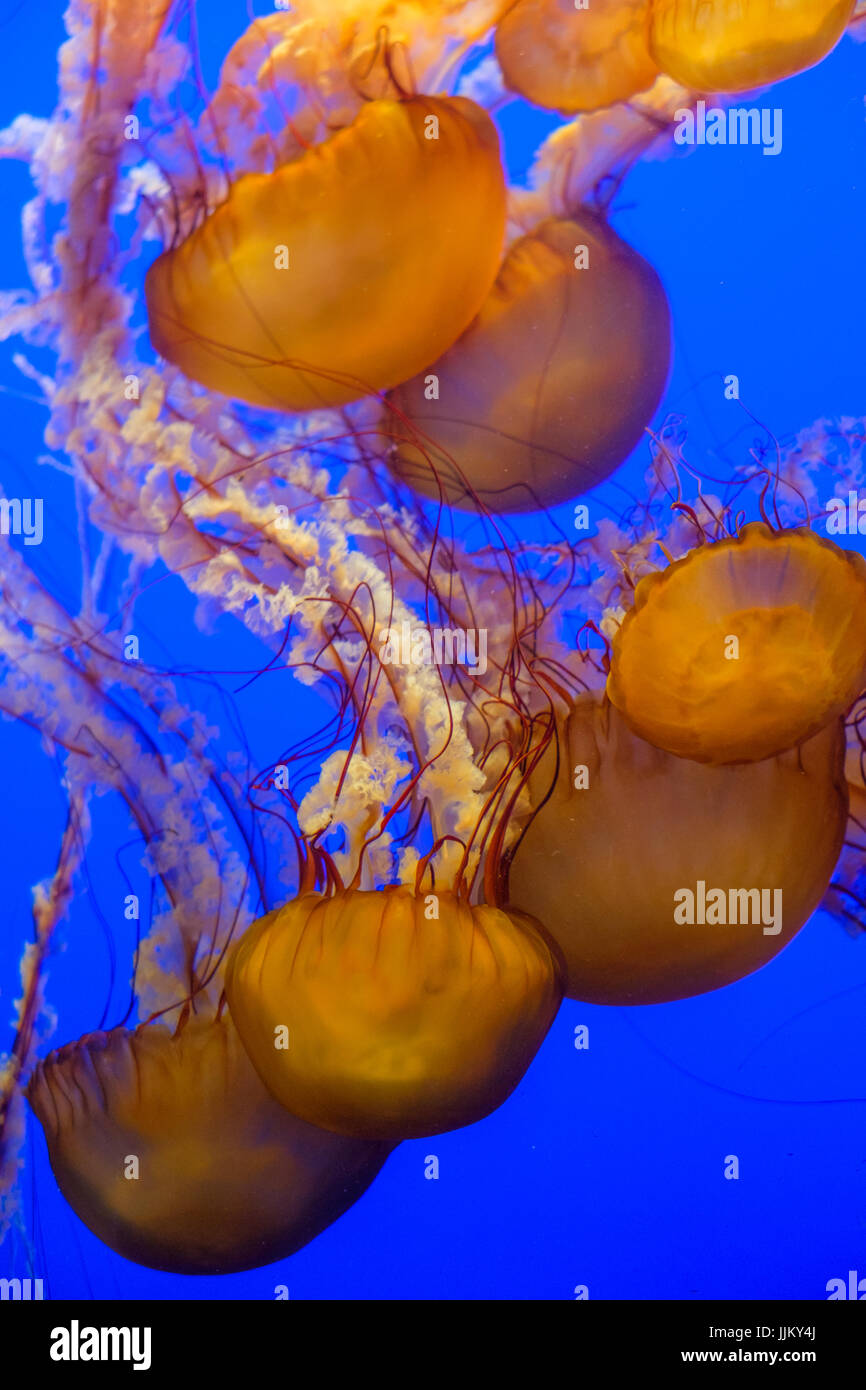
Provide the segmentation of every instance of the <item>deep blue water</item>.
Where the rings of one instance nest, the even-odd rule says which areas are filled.
[[[819,912],[782,955],[754,976],[706,997],[633,1010],[566,1003],[525,1080],[501,1111],[467,1130],[401,1145],[362,1201],[310,1245],[285,1263],[231,1277],[194,1279],[156,1273],[127,1263],[98,1242],[71,1212],[53,1182],[39,1126],[30,1122],[23,1189],[24,1232],[13,1233],[0,1254],[1,1272],[43,1277],[50,1297],[269,1299],[285,1283],[293,1299],[570,1299],[585,1284],[592,1299],[825,1299],[827,1280],[866,1267],[866,1086],[862,1047],[866,946]],[[709,472],[741,460],[764,435],[722,392],[721,378],[736,372],[748,409],[782,441],[820,417],[856,416],[866,410],[864,231],[866,224],[866,47],[846,39],[821,67],[773,89],[761,101],[784,111],[784,149],[775,159],[751,147],[707,148],[637,167],[619,194],[612,224],[657,267],[670,297],[675,337],[673,373],[662,408],[686,416],[691,461]],[[97,805],[88,878],[49,967],[48,994],[57,1016],[54,1045],[124,1016],[131,942],[119,911],[125,872],[146,888],[137,850],[116,852],[128,837],[114,808]],[[31,886],[52,872],[65,813],[57,769],[34,732],[0,720],[0,860],[4,900],[0,933],[0,1048],[7,1046],[19,956],[30,931]],[[69,480],[39,464],[45,415],[11,361],[14,342],[0,345],[0,481],[8,496],[44,495],[52,540],[39,553],[39,569],[69,602],[78,588],[78,552]],[[53,107],[56,49],[64,38],[58,0],[9,1],[0,12],[0,126],[22,111],[46,116]],[[224,620],[207,636],[193,626],[193,604],[177,579],[152,592],[138,622],[164,666],[244,671],[262,665],[262,651],[234,621]],[[250,748],[265,757],[284,727],[313,721],[316,699],[286,679],[234,695]],[[0,162],[0,289],[25,284],[17,210],[30,193],[26,169]],[[500,116],[510,170],[518,179],[552,120],[515,103]],[[241,0],[216,0],[202,12],[201,43],[209,80],[247,12]],[[647,459],[643,452],[621,475],[637,486]],[[740,1180],[724,1180],[725,1156],[739,1156]],[[589,1051],[573,1047],[578,1024],[589,1025]],[[439,1158],[439,1180],[424,1177],[429,1154]]]

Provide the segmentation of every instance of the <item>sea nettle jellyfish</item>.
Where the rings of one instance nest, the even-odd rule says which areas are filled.
[[[864,739],[864,719],[866,708],[861,700],[846,725],[848,741],[845,763],[845,773],[849,796],[849,814],[844,845],[823,905],[834,916],[853,934],[863,933],[866,916],[866,743]]]
[[[572,0],[520,0],[506,13],[495,31],[495,50],[507,87],[538,105],[568,114],[593,111],[627,99],[648,88],[659,73],[648,47],[648,0],[596,0],[580,9]]]
[[[670,753],[708,763],[748,762],[767,758],[799,744],[845,712],[866,685],[866,562],[806,529],[776,531],[757,522],[744,528],[739,536],[695,548],[665,570],[645,576],[635,589],[634,604],[614,637],[607,694],[637,734]]]
[[[52,1168],[65,1198],[92,1232],[123,1257],[160,1270],[189,1274],[228,1273],[276,1261],[296,1251],[334,1221],[361,1195],[383,1164],[390,1148],[324,1132],[289,1114],[272,1100],[251,1066],[230,1020],[191,1018],[177,1035],[158,1023],[90,1035],[52,1054],[38,1066],[28,1088],[28,1098],[45,1131]]]
[[[653,268],[600,219],[583,211],[573,219],[548,219],[513,245],[475,321],[440,360],[390,395],[396,439],[390,462],[394,472],[419,492],[467,507],[478,497],[495,512],[554,505],[580,494],[608,477],[635,447],[658,404],[666,382],[670,358],[670,315],[664,290]]]
[[[637,738],[614,707],[597,695],[585,695],[574,703],[530,783],[536,813],[510,864],[510,908],[530,908],[559,945],[566,963],[566,994],[603,1004],[646,1004],[674,1000],[719,988],[760,968],[790,941],[819,903],[830,879],[845,833],[848,799],[844,773],[844,727],[838,719],[797,749],[765,761],[729,767],[711,767],[668,754]]]
[[[363,106],[353,123],[269,174],[245,174],[232,185],[228,198],[185,241],[165,252],[147,272],[146,293],[151,336],[155,348],[188,376],[210,388],[255,405],[295,412],[343,404],[402,382],[447,348],[471,321],[492,284],[501,254],[505,212],[505,188],[495,125],[481,108],[462,98],[415,97],[404,100],[374,100]]]
[[[381,891],[339,891],[330,896],[306,893],[253,925],[233,950],[226,973],[226,993],[236,1026],[263,1081],[282,1104],[311,1123],[342,1134],[386,1141],[432,1134],[473,1123],[502,1104],[524,1074],[555,1016],[561,997],[557,958],[530,915],[470,904],[447,891],[420,897],[407,887],[393,886]]]
[[[778,81],[817,64],[834,48],[854,13],[856,0],[652,0],[649,47],[659,68],[685,86],[704,92],[739,92]]]

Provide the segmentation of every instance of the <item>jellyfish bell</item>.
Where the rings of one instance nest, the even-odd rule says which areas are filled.
[[[636,734],[666,751],[702,762],[721,763],[761,760],[795,746],[841,715],[866,686],[866,561],[806,529],[776,531],[760,523],[746,526],[737,537],[697,547],[665,570],[643,577],[635,591],[634,604],[614,637],[607,693]]]
[[[495,33],[495,51],[507,87],[537,105],[566,114],[594,111],[628,99],[651,86],[659,72],[648,48],[648,0],[592,0],[591,4],[579,9],[572,0],[519,0],[502,16]]]
[[[523,1076],[555,1016],[561,997],[556,954],[530,917],[469,904],[447,891],[421,898],[403,886],[376,891],[342,890],[329,897],[306,893],[252,926],[234,949],[227,968],[226,992],[232,1014],[250,1057],[273,1095],[294,1113],[323,1128],[370,1139],[391,1140],[433,1134],[475,1122],[503,1103]],[[274,1048],[275,1029],[288,1028],[289,1047]]]
[[[565,959],[565,994],[589,1002],[626,1005],[666,1002],[717,989],[759,969],[791,940],[822,900],[844,838],[848,801],[844,773],[844,728],[837,720],[797,749],[759,763],[712,767],[670,755],[637,738],[614,707],[596,694],[575,701],[529,785],[537,811],[510,862],[508,907],[532,912],[557,943]]]
[[[857,0],[651,0],[649,48],[660,69],[681,84],[696,91],[732,93],[753,89],[794,75],[820,62],[836,45],[852,17]]]
[[[852,860],[856,866],[857,876],[862,880],[863,856],[866,846],[866,756],[859,724],[847,725],[848,741],[845,762],[845,774],[849,798],[849,820],[845,846],[840,867],[844,869],[849,868]]]
[[[228,1273],[270,1263],[292,1254],[335,1220],[367,1189],[391,1149],[317,1130],[276,1104],[261,1084],[227,1015],[220,1020],[192,1018],[178,1035],[157,1024],[90,1035],[53,1053],[36,1068],[27,1098],[45,1131],[52,1168],[63,1195],[90,1230],[122,1257],[156,1269],[185,1274]]]
[[[864,750],[856,728],[849,735],[846,751],[845,764],[845,773],[851,799],[851,808],[852,814],[856,804],[862,819],[866,820],[866,762],[864,762]]]
[[[395,444],[388,463],[394,473],[419,493],[469,507],[479,497],[494,511],[513,511],[552,506],[581,494],[610,475],[636,446],[663,393],[670,364],[670,316],[664,289],[651,266],[597,217],[583,211],[578,218],[546,220],[512,246],[475,321],[439,361],[389,395]]]
[[[866,861],[866,749],[863,742],[861,706],[854,718],[850,719],[846,725],[848,743],[845,761],[845,774],[849,799],[849,812],[844,845],[823,905],[845,928],[850,934],[859,936],[864,931],[864,893]]]
[[[505,189],[496,128],[485,112],[468,99],[417,97],[401,100],[373,100],[363,106],[353,123],[269,174],[248,174],[235,181],[226,200],[182,244],[163,253],[148,271],[145,288],[151,337],[156,349],[189,377],[214,390],[258,406],[293,411],[339,406],[400,383],[446,349],[473,319],[497,273],[504,231]]]

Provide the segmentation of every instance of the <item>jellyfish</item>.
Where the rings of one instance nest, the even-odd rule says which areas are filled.
[[[322,1131],[293,1116],[271,1099],[249,1062],[230,1018],[190,1016],[178,1034],[159,1024],[94,1033],[49,1055],[37,1068],[28,1087],[29,1101],[45,1132],[52,1169],[65,1198],[92,1232],[124,1258],[156,1269],[188,1274],[228,1273],[270,1263],[295,1252],[333,1222],[365,1191],[384,1163],[391,1148]]]
[[[862,743],[861,717],[849,729],[845,763],[845,772],[850,801],[849,810],[850,820],[859,833],[857,837],[862,846],[866,824],[866,761],[864,761],[864,748]]]
[[[557,955],[530,915],[468,904],[448,890],[420,897],[403,885],[374,892],[343,890],[329,897],[306,893],[254,924],[235,947],[227,967],[226,992],[233,1019],[261,1079],[284,1106],[310,1123],[346,1135],[390,1141],[442,1132],[475,1122],[503,1103],[523,1076],[555,1017],[561,997]]]
[[[547,219],[511,247],[494,286],[473,323],[440,360],[390,394],[395,442],[389,463],[393,472],[417,491],[465,507],[479,497],[494,511],[524,510],[566,501],[601,482],[621,464],[638,442],[663,393],[670,364],[670,315],[664,290],[653,268],[598,218],[584,210],[574,219]]]
[[[509,8],[499,47],[520,13],[494,1],[307,0],[251,21],[213,94],[203,92],[187,10],[158,1],[76,0],[69,12],[54,116],[14,121],[0,145],[30,167],[35,187],[23,219],[29,288],[1,296],[0,337],[22,339],[21,368],[44,399],[52,460],[74,478],[81,607],[70,613],[3,537],[0,648],[3,711],[38,733],[62,769],[69,814],[55,873],[37,887],[10,1057],[0,1060],[0,1226],[19,1164],[21,1093],[53,1021],[44,979],[53,939],[68,911],[73,962],[89,846],[103,856],[129,835],[124,818],[94,810],[100,797],[129,810],[143,854],[127,886],[152,888],[151,922],[136,923],[129,1017],[181,1019],[93,1035],[37,1066],[30,1088],[64,1192],[89,1224],[130,1258],[188,1272],[236,1269],[289,1253],[338,1216],[372,1178],[394,1139],[472,1122],[509,1095],[543,1038],[563,991],[629,1001],[712,987],[760,964],[789,934],[825,880],[840,803],[831,722],[793,748],[761,761],[719,767],[676,757],[641,741],[619,709],[595,700],[622,758],[598,756],[602,782],[580,790],[532,773],[535,817],[520,844],[517,816],[488,824],[509,777],[511,719],[527,736],[544,689],[566,690],[574,668],[559,626],[600,588],[627,587],[656,542],[653,498],[619,528],[604,520],[592,546],[522,543],[482,514],[470,547],[383,468],[380,401],[335,419],[263,417],[237,403],[300,413],[391,390],[386,447],[427,474],[429,495],[525,506],[571,496],[611,470],[639,437],[663,388],[668,350],[667,310],[651,270],[580,206],[663,138],[683,98],[674,83],[551,132],[526,187],[508,194],[529,287],[540,285],[548,254],[577,278],[610,273],[604,289],[584,284],[571,328],[584,356],[576,408],[557,329],[571,292],[515,322],[532,378],[523,384],[519,348],[494,337],[503,228],[503,179],[493,122],[463,97],[401,95],[459,90],[494,108],[502,92],[473,44]],[[271,683],[276,728],[263,771],[251,765],[247,720],[225,690],[196,707],[203,666],[226,671],[220,628],[188,680],[161,659],[134,609],[146,592],[196,600],[196,620],[236,618],[259,686]],[[402,390],[435,372],[484,322],[491,352],[462,417]],[[490,665],[385,656],[384,631],[428,632],[434,620],[450,635],[484,629]],[[741,925],[752,949],[706,940],[720,884],[762,915]],[[157,363],[141,352],[136,275],[155,226],[177,228],[145,284]],[[348,861],[347,890],[330,869],[295,889],[291,856],[300,839]],[[330,702],[331,720],[306,740],[306,707],[282,700],[290,670]],[[662,894],[658,869],[675,841],[685,856],[694,820],[706,840]],[[636,41],[638,8],[592,3],[579,17],[587,35],[619,12]],[[695,921],[668,925],[651,907],[686,884]],[[218,1012],[228,940],[292,893],[239,944],[226,984],[234,1017]],[[604,363],[593,360],[609,343],[592,308],[604,302],[628,328]],[[446,850],[484,867],[484,891],[453,883]],[[577,712],[558,748],[595,767]],[[591,790],[596,811],[570,840],[569,806]],[[595,74],[637,80],[624,48]],[[500,896],[496,854],[512,855],[512,901]],[[414,870],[432,841],[437,853],[426,895]],[[577,917],[572,866],[592,891]],[[576,234],[560,246],[543,218]]]
[[[846,722],[847,747],[845,761],[845,774],[849,799],[849,812],[845,838],[839,860],[822,906],[833,917],[853,936],[860,936],[866,928],[866,748],[863,729],[864,703],[859,701]]]
[[[644,577],[635,590],[634,603],[614,638],[607,694],[637,735],[672,753],[706,763],[755,762],[794,747],[840,716],[866,685],[866,562],[807,529],[775,531],[760,522],[746,526],[738,536],[695,548],[667,569]]]
[[[797,749],[760,762],[716,768],[665,753],[635,735],[617,710],[596,693],[579,696],[564,719],[530,786],[537,811],[509,864],[509,909],[530,907],[559,946],[565,960],[567,996],[603,1004],[647,1004],[679,999],[717,989],[759,969],[790,941],[817,907],[828,884],[842,844],[848,810],[842,721],[836,719]]]
[[[651,0],[649,46],[657,66],[676,81],[696,91],[733,93],[759,87],[794,75],[820,62],[836,45],[853,15],[856,0]]]
[[[258,406],[294,412],[341,405],[404,381],[452,344],[475,315],[496,276],[504,230],[505,190],[496,129],[483,109],[463,98],[416,97],[403,100],[374,100],[364,105],[353,123],[270,174],[247,174],[233,183],[227,199],[181,244],[164,252],[150,268],[145,285],[151,337],[156,349],[190,378],[224,394]]]
[[[495,32],[495,50],[507,87],[539,106],[568,114],[593,111],[625,100],[651,86],[659,72],[648,48],[647,20],[648,0],[592,0],[592,4],[579,9],[572,0],[517,0],[500,21]]]

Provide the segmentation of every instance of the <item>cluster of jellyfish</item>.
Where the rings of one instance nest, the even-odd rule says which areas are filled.
[[[855,0],[426,0],[306,0],[250,23],[193,121],[182,95],[195,76],[194,37],[179,32],[168,0],[72,0],[55,118],[15,123],[3,151],[29,162],[38,193],[25,218],[33,291],[4,306],[3,334],[54,348],[48,443],[72,461],[89,521],[130,560],[129,582],[158,560],[208,608],[235,614],[335,710],[324,738],[282,752],[246,786],[215,774],[205,732],[164,673],[124,664],[91,590],[81,613],[70,616],[10,551],[2,625],[3,711],[38,727],[65,758],[71,823],[54,878],[38,898],[14,1048],[0,1076],[0,1173],[13,1184],[24,1094],[44,1129],[56,1182],[80,1219],[121,1256],[164,1271],[224,1274],[281,1259],[310,1241],[364,1192],[398,1142],[470,1125],[501,1105],[522,1079],[565,997],[610,1005],[656,1004],[715,990],[763,967],[823,903],[859,922],[866,828],[859,703],[866,687],[866,563],[812,528],[814,440],[729,482],[726,495],[688,494],[690,472],[675,432],[650,429],[669,377],[671,317],[660,277],[610,226],[597,187],[669,140],[673,111],[709,92],[722,101],[818,64],[855,20]],[[37,1056],[50,937],[73,893],[92,790],[120,794],[142,832],[166,908],[134,960],[138,1020]],[[640,513],[589,538],[522,546],[508,519],[576,500],[616,471],[643,439],[650,444],[649,492]],[[562,117],[527,189],[508,189],[493,111],[510,92]],[[778,929],[673,911],[679,886],[769,885],[785,905]],[[487,634],[486,662],[388,660],[386,635],[403,629]],[[254,872],[258,836],[267,834],[295,875],[291,894],[266,898]],[[248,817],[251,869],[226,848],[231,815]],[[129,282],[156,240],[142,295]],[[578,612],[577,640],[563,639],[560,618]],[[63,208],[62,232],[45,232],[49,207]]]

